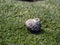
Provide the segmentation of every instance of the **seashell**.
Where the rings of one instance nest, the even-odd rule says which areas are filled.
[[[25,24],[27,28],[30,32],[36,32],[36,33],[40,31],[41,30],[41,26],[40,19],[39,18],[35,18],[33,19],[28,19],[25,23]]]

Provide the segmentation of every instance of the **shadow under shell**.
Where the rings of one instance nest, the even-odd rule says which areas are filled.
[[[39,34],[41,31],[41,29],[37,30],[38,31],[34,30],[31,30],[31,28],[27,28],[28,30],[29,31],[34,34]]]

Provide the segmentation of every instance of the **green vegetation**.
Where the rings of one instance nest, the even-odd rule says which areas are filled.
[[[26,2],[11,0],[0,0],[0,45],[60,45],[60,0],[46,0],[42,1],[30,2]],[[26,20],[30,18],[34,18],[35,17],[39,17],[41,20],[42,26],[42,30],[43,30],[40,34],[36,35],[31,33],[26,29],[25,24],[24,24]]]

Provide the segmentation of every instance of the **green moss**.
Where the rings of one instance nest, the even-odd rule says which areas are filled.
[[[7,1],[9,0],[0,0],[0,45],[60,45],[60,4],[59,6],[60,2],[59,0],[48,0],[33,2],[25,2],[12,0]],[[25,25],[25,21],[30,18],[34,18],[35,17],[39,17],[41,20],[42,25],[42,29],[43,31],[39,33],[41,34],[36,35],[31,33],[26,29]]]

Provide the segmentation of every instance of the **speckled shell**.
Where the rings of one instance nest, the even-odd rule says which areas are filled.
[[[40,21],[39,21],[35,19],[28,19],[25,23],[27,28],[31,31],[35,31],[35,32],[40,30],[41,26],[41,25]]]

